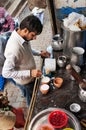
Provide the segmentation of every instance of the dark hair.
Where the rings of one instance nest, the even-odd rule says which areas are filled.
[[[35,16],[34,15],[30,15],[28,16],[21,21],[20,25],[20,29],[22,29],[26,28],[30,31],[28,32],[37,32],[35,33],[40,34],[42,31],[43,25],[42,25],[40,20]]]

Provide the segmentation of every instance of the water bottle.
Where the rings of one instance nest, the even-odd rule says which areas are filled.
[[[53,49],[51,45],[50,44],[47,48],[47,52],[51,53],[50,54],[50,58],[53,58]]]

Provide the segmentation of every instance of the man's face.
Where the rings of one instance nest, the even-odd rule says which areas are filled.
[[[26,28],[21,30],[20,29],[17,31],[21,37],[22,37],[26,40],[28,41],[36,39],[37,33],[38,32],[28,32],[30,31]]]
[[[36,32],[29,32],[29,30],[25,37],[27,41],[28,40],[29,42],[29,40],[33,40],[36,39],[36,34],[37,36]]]

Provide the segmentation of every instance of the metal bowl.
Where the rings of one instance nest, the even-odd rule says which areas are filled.
[[[46,124],[44,123],[48,123],[48,117],[51,112],[55,110],[61,110],[65,112],[67,114],[68,118],[68,126],[73,129],[76,130],[81,130],[81,127],[79,122],[77,118],[70,112],[64,109],[58,108],[50,108],[46,109],[38,113],[32,120],[29,126],[28,125],[28,130],[37,130],[37,128],[41,125]]]
[[[57,60],[57,63],[59,67],[65,67],[67,60],[66,56],[62,55],[63,56],[59,56]]]
[[[72,103],[70,106],[70,111],[73,112],[77,113],[78,112],[81,110],[81,106],[80,105],[76,103]]]

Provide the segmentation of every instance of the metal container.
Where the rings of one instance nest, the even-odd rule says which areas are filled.
[[[82,47],[73,47],[72,50],[71,54],[71,58],[70,59],[72,64],[79,65],[79,66],[83,65],[83,55],[85,51]]]
[[[61,29],[62,27],[62,32],[61,33],[63,34],[61,34],[63,38],[64,42],[64,49],[63,50],[64,54],[68,56],[69,57],[70,57],[71,53],[73,47],[81,47],[85,49],[86,51],[86,30],[78,31],[72,31],[62,25]]]
[[[62,50],[63,48],[63,38],[59,35],[61,34],[57,34],[53,36],[52,41],[52,46],[53,50],[54,50],[58,51],[56,50]]]
[[[65,67],[67,60],[66,56],[62,55],[63,56],[59,56],[57,60],[57,63],[59,67]]]
[[[70,112],[64,109],[58,108],[50,108],[46,109],[40,112],[36,115],[35,116],[32,120],[29,126],[28,125],[28,130],[38,130],[39,126],[44,124],[47,123],[48,125],[48,117],[51,112],[55,110],[60,110],[66,113],[68,117],[68,123],[66,127],[64,127],[64,129],[68,126],[73,129],[76,130],[81,130],[81,127],[79,122],[77,118]]]
[[[79,93],[78,94],[80,99],[84,102],[86,102],[86,87],[84,88],[82,88],[79,84]],[[85,78],[84,81],[86,82]]]

